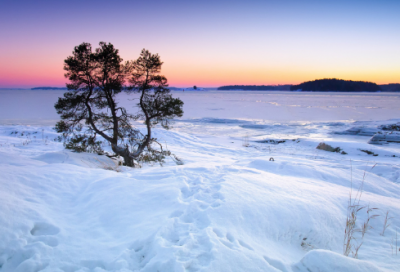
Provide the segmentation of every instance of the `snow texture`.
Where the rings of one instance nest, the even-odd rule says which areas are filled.
[[[400,143],[400,133],[398,132],[387,132],[383,133],[378,133],[374,135],[373,136],[369,141],[370,144],[386,144],[391,142],[396,143]]]
[[[320,94],[277,92],[174,92],[173,96],[180,96],[185,102],[185,117],[176,121],[171,131],[155,128],[155,137],[183,160],[185,165],[177,165],[169,158],[164,166],[148,165],[134,169],[121,166],[107,157],[94,154],[74,153],[64,149],[62,143],[54,141],[57,136],[52,127],[57,119],[53,106],[61,91],[0,91],[0,272],[90,272],[119,271],[274,271],[297,272],[338,271],[400,271],[400,200],[400,144],[368,145],[371,135],[342,133],[358,126],[368,131],[400,121],[388,119],[397,118],[399,97],[393,94]],[[361,205],[369,205],[380,216],[372,220],[363,240],[358,259],[343,256],[343,241],[349,193],[357,190],[364,179]],[[315,149],[321,141],[345,151],[347,155]],[[384,214],[390,210],[390,225],[383,234]],[[357,222],[358,228],[367,218],[367,213],[362,209]],[[120,96],[121,104],[131,107],[135,102]],[[17,105],[24,105],[23,113],[13,112]],[[119,171],[106,170],[105,164]]]

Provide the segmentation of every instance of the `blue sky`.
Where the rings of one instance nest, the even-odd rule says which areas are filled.
[[[99,41],[112,42],[119,50],[125,60],[137,58],[143,47],[154,53],[159,53],[164,63],[163,72],[174,86],[198,85],[205,86],[216,86],[228,84],[275,84],[296,83],[323,77],[335,77],[347,79],[372,81],[380,83],[400,82],[400,1],[368,1],[290,1],[121,1],[15,1],[0,0],[0,32],[2,39],[0,47],[0,87],[18,87],[44,85],[65,85],[62,68],[64,59],[71,54],[73,47],[83,42],[91,42],[95,48]]]

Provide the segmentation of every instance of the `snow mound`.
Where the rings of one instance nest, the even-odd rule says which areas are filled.
[[[349,135],[368,136],[372,136],[381,131],[380,129],[371,127],[366,127],[360,126],[362,127],[353,127],[348,129],[344,131],[338,131],[334,132],[335,134],[344,135]]]
[[[116,167],[117,162],[110,159],[104,155],[100,155],[88,153],[78,153],[67,151],[59,151],[57,152],[51,152],[39,155],[39,156],[32,157],[32,159],[44,162],[48,164],[59,164],[63,163],[80,166],[94,168],[100,168],[107,165]]]
[[[0,126],[0,272],[55,272],[200,271],[288,271],[396,271],[400,269],[398,258],[393,255],[390,245],[397,229],[389,227],[381,236],[382,218],[371,221],[372,230],[367,232],[357,260],[342,256],[344,226],[346,218],[348,196],[352,186],[357,189],[365,175],[362,204],[390,212],[392,226],[399,226],[400,194],[398,158],[386,156],[373,157],[357,150],[369,145],[365,142],[332,138],[325,142],[335,146],[343,146],[350,155],[344,156],[336,153],[319,151],[315,148],[321,139],[312,137],[277,145],[265,143],[245,147],[234,143],[234,138],[223,136],[189,134],[176,129],[169,130],[155,129],[154,135],[186,162],[179,167],[169,158],[163,166],[149,165],[134,169],[121,166],[119,171],[105,170],[102,164],[115,164],[110,158],[94,154],[74,153],[64,149],[62,143],[35,139],[27,143],[21,134],[9,134],[14,128]],[[53,137],[51,127],[18,127],[18,131],[30,131]],[[396,146],[375,146],[373,151],[382,154],[400,153]],[[213,122],[221,132],[230,133],[233,124]],[[364,212],[359,215],[359,224],[365,221],[368,215]],[[308,124],[302,128],[314,132],[316,125]],[[372,169],[371,158],[378,161],[378,165]]]
[[[383,271],[371,263],[350,258],[346,258],[345,256],[334,253],[330,251],[322,250],[312,250],[305,255],[300,262],[295,265],[293,271],[304,272],[336,271],[347,272],[362,272],[366,271],[373,272],[378,272]]]
[[[384,133],[380,133],[376,134],[370,139],[368,143],[371,144],[379,144],[396,143],[400,143],[400,133],[398,132],[386,132]]]

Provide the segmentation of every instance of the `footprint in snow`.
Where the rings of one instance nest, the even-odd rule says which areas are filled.
[[[253,251],[254,249],[249,245],[243,241],[239,239],[238,241],[231,233],[227,232],[226,235],[223,235],[223,232],[220,230],[216,228],[213,228],[213,231],[217,236],[220,242],[227,247],[234,250],[240,250],[244,248],[248,250],[249,250]]]
[[[263,256],[264,260],[271,266],[283,272],[288,272],[289,270],[286,266],[282,261],[267,257],[268,256]]]
[[[36,236],[38,237],[34,237],[32,241],[35,242],[41,242],[50,247],[55,247],[59,245],[58,239],[52,236]]]
[[[189,198],[193,196],[195,193],[196,192],[192,189],[194,188],[184,187],[180,189],[182,190],[181,191],[182,199],[185,201]]]
[[[48,246],[53,247],[59,246],[58,245],[58,239],[54,236],[58,234],[61,230],[57,227],[48,223],[42,222],[37,222],[31,230],[30,232],[33,237],[33,242],[41,242]]]
[[[253,252],[254,249],[246,243],[241,240],[238,240],[239,244],[243,247],[249,249],[247,250],[252,250]]]
[[[30,232],[32,236],[52,235],[55,235],[59,233],[60,231],[61,230],[57,227],[53,225],[43,222],[37,222],[31,230]]]
[[[18,250],[13,250],[5,251],[0,253],[0,270],[21,272],[30,271],[41,271],[48,266],[48,261],[43,259],[41,253],[46,252],[57,246],[59,244],[58,240],[55,236],[60,232],[60,229],[54,225],[43,222],[36,222],[28,235],[24,235],[15,240],[14,246],[20,245]]]

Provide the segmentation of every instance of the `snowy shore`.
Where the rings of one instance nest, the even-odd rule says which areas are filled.
[[[86,272],[117,271],[313,271],[400,271],[400,230],[395,251],[396,231],[400,226],[400,144],[369,145],[370,133],[382,125],[398,122],[399,105],[398,95],[316,95],[261,92],[236,94],[215,92],[175,94],[185,101],[185,117],[176,121],[172,130],[155,129],[155,136],[185,162],[178,166],[169,158],[164,166],[143,165],[139,170],[116,165],[110,158],[93,154],[78,154],[65,150],[61,143],[54,141],[56,134],[51,127],[57,116],[52,108],[57,96],[44,91],[41,96],[0,92],[1,105],[8,105],[0,108],[0,271]],[[352,186],[354,194],[364,179],[364,185],[360,205],[369,205],[380,216],[370,221],[370,228],[362,240],[358,233],[356,244],[362,242],[357,259],[343,256],[343,242],[349,194]],[[320,142],[341,148],[347,155],[315,149]],[[21,113],[12,112],[12,104],[25,103],[27,108]],[[385,214],[388,210],[391,224],[382,235]],[[358,226],[367,220],[366,209],[359,212]],[[34,100],[43,101],[39,111],[35,110]],[[121,104],[134,102],[121,98]],[[103,169],[107,165],[119,171]]]

